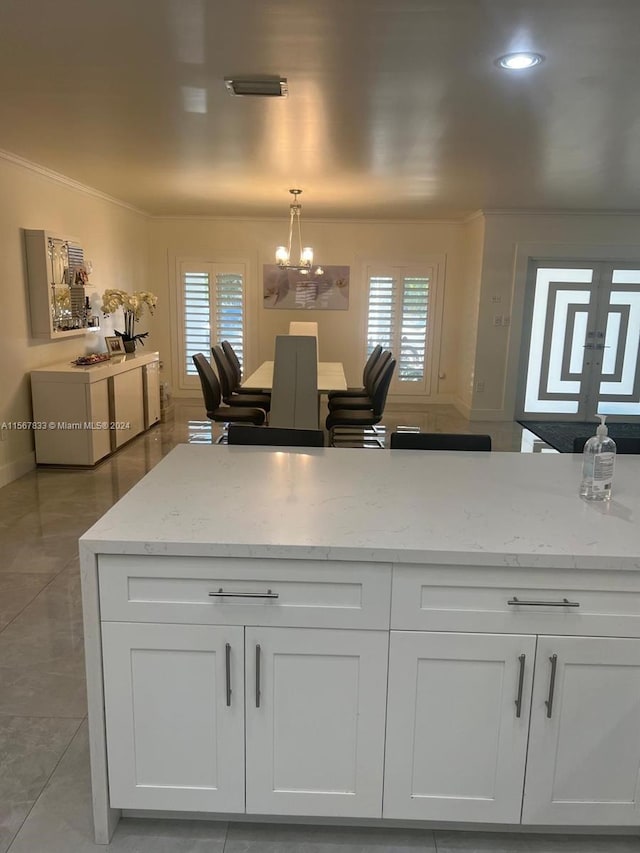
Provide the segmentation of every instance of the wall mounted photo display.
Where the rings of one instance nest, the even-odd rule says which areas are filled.
[[[282,268],[275,264],[264,264],[263,269],[263,307],[273,309],[298,310],[347,310],[349,306],[349,280],[350,270],[349,266],[328,266],[312,268],[308,273]]]
[[[105,336],[104,340],[106,345],[108,354],[112,357],[118,355],[124,355],[125,353],[124,343],[122,338],[118,336]]]

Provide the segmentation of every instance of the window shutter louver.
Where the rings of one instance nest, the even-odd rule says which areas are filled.
[[[216,304],[215,308],[216,328],[216,342],[227,340],[233,348],[241,364],[243,363],[244,327],[243,284],[242,276],[235,274],[217,274],[216,279]]]
[[[192,356],[200,352],[209,355],[211,344],[210,310],[211,306],[209,274],[187,272],[184,276],[184,331],[185,353],[185,371],[188,376],[197,375],[197,371],[193,362]]]
[[[402,381],[421,382],[425,377],[425,354],[427,341],[429,278],[404,277],[403,282],[402,305],[402,314],[398,366],[398,379]]]
[[[386,349],[393,349],[394,325],[394,278],[387,276],[371,276],[369,284],[368,323],[367,328],[367,354],[368,356],[378,343]]]

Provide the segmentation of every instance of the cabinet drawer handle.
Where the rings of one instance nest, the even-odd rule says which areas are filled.
[[[580,602],[569,601],[566,597],[559,601],[526,600],[521,600],[514,596],[513,598],[507,601],[508,605],[514,606],[518,605],[523,606],[538,606],[561,607],[569,607],[576,608],[580,606]]]
[[[548,698],[545,702],[547,709],[547,718],[551,718],[552,714],[556,674],[557,662],[557,653],[549,657],[549,660],[551,664],[551,669]]]
[[[255,670],[256,674],[255,695],[256,708],[260,708],[260,699],[261,697],[260,682],[261,672],[260,674],[261,654],[261,648],[258,643],[256,646],[256,653]]]
[[[225,647],[225,654],[226,676],[226,703],[227,707],[231,707],[231,693],[232,695],[231,684],[230,659],[231,653],[231,647],[228,642]]]
[[[238,592],[225,592],[222,587],[216,592],[208,592],[209,597],[222,598],[232,597],[241,598],[275,599],[279,598],[279,593],[274,593],[269,589],[264,593]]]
[[[516,711],[516,718],[521,718],[521,712],[523,692],[523,688],[525,669],[525,664],[526,658],[525,654],[521,654],[518,659],[519,661],[519,669],[518,690],[517,697],[515,701]]]

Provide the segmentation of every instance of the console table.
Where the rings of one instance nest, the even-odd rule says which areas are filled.
[[[640,823],[640,536],[640,458],[619,457],[611,504],[586,504],[577,495],[582,461],[578,456],[329,449],[294,450],[182,445],[175,449],[80,539],[96,841],[107,843],[121,815],[169,815],[355,821],[377,824],[420,821],[453,827],[546,827],[548,831],[600,827],[636,832]]]
[[[159,353],[152,352],[145,354],[134,354],[114,357],[107,361],[82,367],[63,362],[31,371],[31,382],[36,460],[37,464],[91,466],[160,420]]]

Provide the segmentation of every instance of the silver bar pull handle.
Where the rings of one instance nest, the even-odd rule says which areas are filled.
[[[261,648],[258,643],[256,647],[255,674],[256,672],[255,695],[256,708],[260,708],[261,691],[260,687],[261,671],[260,673],[261,657]]]
[[[535,606],[558,607],[567,607],[576,608],[581,606],[579,602],[570,601],[566,597],[559,601],[527,600],[521,600],[514,596],[506,603],[511,606]]]
[[[523,691],[525,668],[525,664],[526,658],[525,654],[521,654],[518,659],[519,661],[519,669],[518,690],[517,697],[515,701],[516,711],[516,718],[520,718],[521,714]]]
[[[222,598],[229,598],[233,597],[238,598],[277,599],[279,598],[279,593],[275,593],[268,589],[266,593],[236,592],[225,592],[222,587],[216,592],[208,592],[209,597]]]
[[[548,658],[551,664],[551,669],[548,698],[545,702],[547,709],[547,718],[551,718],[552,714],[554,694],[557,663],[557,653]]]
[[[231,653],[231,647],[228,642],[225,646],[225,656],[226,678],[226,703],[227,707],[231,707],[231,693],[232,695],[231,684],[230,659]]]

